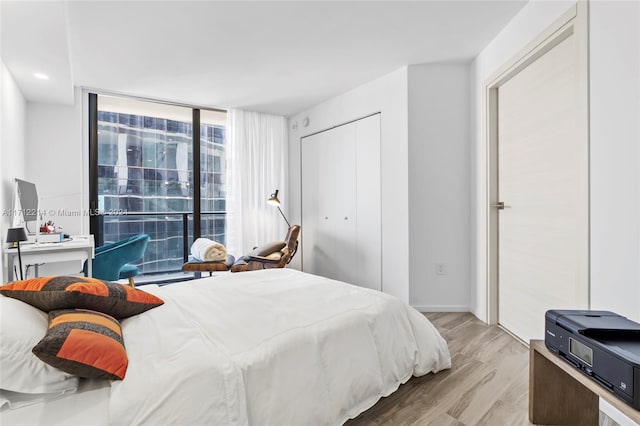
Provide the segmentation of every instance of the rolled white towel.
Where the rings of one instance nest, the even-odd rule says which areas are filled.
[[[205,238],[197,238],[191,246],[191,255],[196,259],[203,261],[224,261],[227,257],[227,252],[225,246],[215,241]]]

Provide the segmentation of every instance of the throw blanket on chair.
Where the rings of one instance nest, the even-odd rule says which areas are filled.
[[[224,261],[227,257],[227,252],[225,246],[212,240],[205,238],[197,238],[191,246],[191,255],[196,259],[202,261]]]

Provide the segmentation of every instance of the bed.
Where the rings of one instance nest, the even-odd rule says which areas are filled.
[[[145,285],[144,290],[163,299],[164,305],[120,321],[129,362],[125,379],[121,381],[80,380],[76,393],[62,395],[48,401],[14,409],[4,406],[0,412],[0,424],[81,423],[122,425],[149,424],[281,425],[286,424],[337,425],[357,416],[394,391],[411,377],[437,372],[450,367],[450,357],[446,343],[433,326],[423,315],[392,296],[290,269],[275,269],[235,274],[228,274],[159,287]]]

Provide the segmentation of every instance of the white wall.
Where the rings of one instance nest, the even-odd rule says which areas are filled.
[[[412,65],[408,67],[409,165],[409,220],[410,304],[422,311],[469,311],[470,252],[469,247],[470,207],[469,143],[470,133],[469,121],[470,113],[469,63]],[[436,263],[444,263],[444,275],[437,275]]]
[[[12,207],[12,200],[14,184],[14,178],[26,179],[25,174],[25,140],[26,102],[15,81],[3,62],[0,62],[0,236],[3,246],[7,228],[11,226],[11,217],[7,214]],[[7,278],[2,256],[0,256],[0,268],[4,282]]]
[[[57,104],[27,103],[27,130],[26,141],[28,153],[26,168],[26,176],[37,185],[41,209],[48,213],[44,220],[53,220],[56,225],[62,226],[65,233],[77,234],[81,232],[81,220],[76,216],[72,216],[75,212],[84,213],[85,206],[81,205],[81,195],[87,183],[82,180],[82,168],[85,161],[82,143],[83,139],[82,106],[81,91],[77,89],[75,95],[75,106],[70,106]]]
[[[89,183],[83,172],[87,161],[84,136],[82,91],[76,87],[75,92],[75,102],[74,106],[28,102],[27,107],[27,125],[26,144],[27,148],[26,175],[28,179],[36,184],[40,201],[40,209],[46,212],[45,220],[51,220],[58,226],[63,226],[62,232],[69,234],[79,234],[88,233],[88,228],[83,224],[87,222],[87,204],[83,195]],[[80,271],[78,262],[47,264],[40,268],[39,275],[73,273]]]
[[[10,218],[1,213],[12,209],[13,179],[17,177],[34,182],[37,186],[41,209],[54,211],[47,218],[64,227],[64,232],[72,234],[88,232],[82,224],[87,218],[60,215],[58,209],[83,212],[82,195],[87,183],[83,173],[86,162],[86,151],[84,147],[81,91],[76,88],[76,104],[72,107],[54,104],[27,103],[7,68],[3,62],[1,66],[0,93],[1,102],[0,119],[0,234],[3,244],[6,230],[10,225]],[[78,264],[47,264],[39,270],[41,275],[49,273],[75,273],[79,271]],[[8,278],[0,255],[0,265],[3,269],[3,281]]]
[[[289,141],[290,145],[289,158],[289,186],[291,194],[282,194],[287,199],[286,206],[292,223],[300,223],[301,217],[300,161],[300,138],[307,135],[377,112],[381,112],[382,232],[382,290],[395,296],[406,302],[409,301],[408,185],[407,68],[405,67],[329,100],[289,118]],[[295,257],[292,267],[300,267],[300,256]],[[309,123],[306,128],[303,124],[304,118],[309,118]],[[330,172],[329,164],[326,172]],[[297,123],[297,129],[292,128]],[[304,233],[304,226],[300,232]]]
[[[591,1],[590,6],[590,131],[591,245],[591,308],[612,310],[640,322],[640,68],[640,1]]]
[[[590,296],[592,308],[610,310],[640,321],[640,172],[639,128],[640,104],[640,4],[636,2],[596,1],[589,3],[590,27],[590,215]],[[573,2],[531,1],[478,56],[471,66],[472,104],[472,141],[471,148],[472,184],[472,252],[471,311],[481,319],[486,319],[487,252],[486,247],[486,210],[487,198],[485,191],[486,161],[482,137],[483,103],[482,92],[485,80],[572,6]]]

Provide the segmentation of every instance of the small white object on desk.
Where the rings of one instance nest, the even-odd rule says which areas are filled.
[[[28,242],[22,243],[21,247],[27,244],[44,243],[61,242],[63,239],[63,234],[59,233],[41,233],[37,235],[35,234],[28,234]],[[35,241],[37,237],[38,241]]]
[[[23,263],[31,264],[35,264],[35,276],[38,276],[38,264],[79,260],[81,261],[93,259],[95,257],[94,250],[94,240],[93,235],[80,235],[76,236],[72,236],[70,241],[66,241],[57,243],[39,243],[35,244],[21,245],[21,252]],[[17,248],[5,248],[4,253],[6,258],[8,270],[8,277],[9,281],[15,280],[14,271],[14,263],[18,255]],[[87,262],[87,276],[92,277],[92,262]]]

